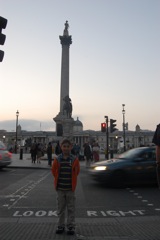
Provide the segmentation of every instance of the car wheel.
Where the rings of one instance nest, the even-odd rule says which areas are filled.
[[[125,178],[126,180],[125,173],[123,171],[117,170],[119,171],[116,171],[112,174],[111,179],[111,186],[113,187],[124,188],[125,186]]]

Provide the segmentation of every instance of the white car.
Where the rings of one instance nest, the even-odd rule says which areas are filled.
[[[10,163],[11,165],[12,159],[12,153],[9,152],[3,142],[0,141],[0,168],[2,168],[8,166]]]

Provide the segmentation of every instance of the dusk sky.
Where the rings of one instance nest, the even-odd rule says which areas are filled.
[[[61,68],[61,57],[62,49],[59,38],[63,33],[65,20],[69,21],[69,33],[72,37],[72,44],[70,48],[70,89],[69,93],[73,106],[73,118],[81,120],[85,129],[100,130],[101,122],[105,121],[104,116],[117,120],[117,127],[122,131],[122,104],[125,104],[125,118],[130,130],[134,130],[138,123],[141,129],[155,130],[156,125],[160,122],[159,100],[160,96],[160,0],[38,0],[0,0],[0,15],[8,20],[7,28],[2,31],[6,36],[5,44],[0,46],[0,50],[4,50],[5,54],[3,61],[0,65],[1,91],[0,110],[1,108],[0,121],[16,120],[16,111],[19,110],[19,123],[23,130],[39,130],[41,125],[42,130],[55,130],[55,123],[52,119],[60,112],[60,90]],[[23,120],[37,120],[36,124],[31,124],[29,129],[23,124]],[[15,126],[9,126],[6,130],[11,131]],[[0,129],[5,129],[2,123]]]

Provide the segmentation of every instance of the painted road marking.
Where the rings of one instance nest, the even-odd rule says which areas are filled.
[[[86,211],[86,215],[89,217],[120,217],[133,216],[137,216],[141,215],[141,216],[145,215],[145,210],[144,210],[140,209],[142,210],[138,210],[120,211],[111,210],[103,211]],[[23,211],[25,212],[20,211],[16,211],[13,215],[13,217],[46,217],[58,217],[56,209],[55,211],[51,210],[48,211],[42,210],[35,211],[31,210],[27,210],[29,211]]]
[[[7,196],[5,197],[7,198],[11,198],[9,199],[10,203],[11,204],[6,204],[6,202],[3,206],[3,207],[7,207],[9,209],[13,208],[21,199],[26,198],[30,191],[31,191],[49,175],[51,173],[45,173],[39,180],[32,182],[34,181],[28,181],[30,182],[16,190],[15,192]]]
[[[132,194],[138,197],[136,198],[142,199],[140,200],[144,203],[147,203],[147,206],[149,206],[153,207],[155,205],[152,203],[148,203],[148,200],[147,199],[143,199],[143,197],[138,195],[140,194],[136,192],[136,194],[133,189],[127,188],[125,189],[127,190],[131,193],[134,193]]]

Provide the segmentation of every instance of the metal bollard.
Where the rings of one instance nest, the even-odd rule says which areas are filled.
[[[113,150],[111,150],[110,153],[110,157],[112,160],[113,156]]]
[[[23,148],[21,148],[20,151],[20,160],[23,160]]]

